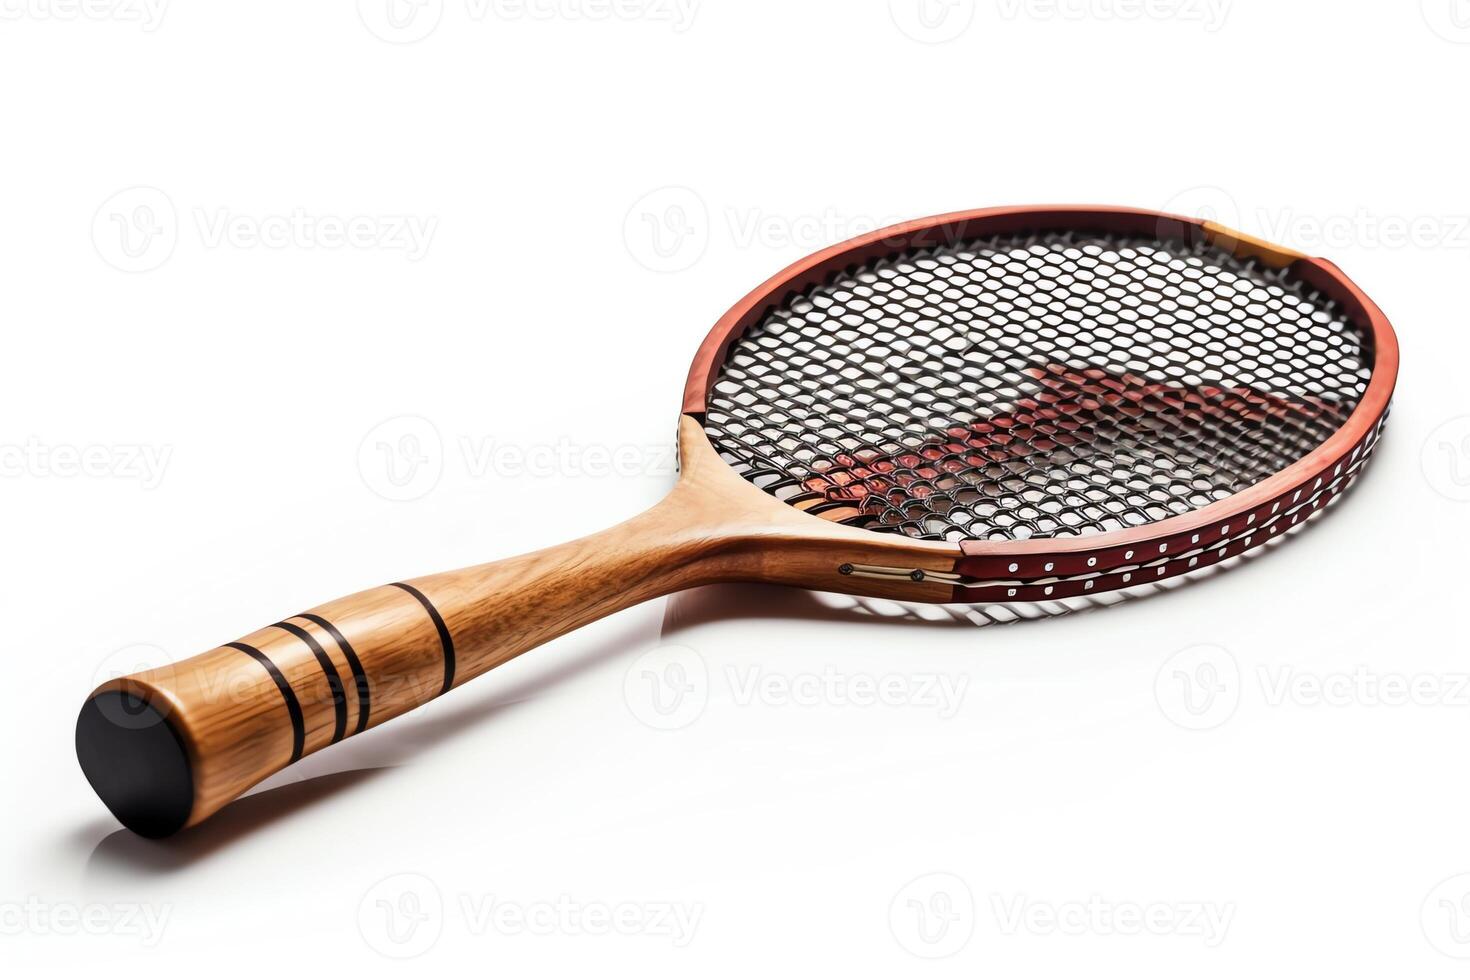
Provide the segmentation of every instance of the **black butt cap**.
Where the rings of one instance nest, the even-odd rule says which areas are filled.
[[[115,817],[128,829],[146,838],[163,838],[184,827],[193,806],[193,778],[186,751],[173,726],[156,708],[137,697],[120,691],[106,691],[88,700],[81,709],[76,728],[76,749],[79,762],[88,782]]]

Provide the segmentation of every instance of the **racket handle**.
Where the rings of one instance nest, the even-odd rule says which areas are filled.
[[[106,805],[123,824],[143,836],[162,837],[203,820],[261,780],[301,758],[408,711],[535,646],[619,609],[719,577],[713,536],[685,529],[677,492],[653,510],[601,534],[520,557],[380,587],[319,606],[187,660],[109,681],[92,693],[77,719],[76,746],[83,773]]]

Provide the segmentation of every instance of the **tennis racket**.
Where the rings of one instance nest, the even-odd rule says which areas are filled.
[[[671,493],[648,512],[599,534],[523,556],[382,586],[300,613],[182,662],[105,682],[86,700],[75,733],[82,772],[112,813],[133,832],[159,838],[204,820],[261,780],[305,756],[394,718],[539,645],[615,611],[686,588],[720,582],[760,582],[918,602],[1026,602],[1085,596],[1175,577],[1261,547],[1323,511],[1361,472],[1378,440],[1396,380],[1398,343],[1384,314],[1335,266],[1204,221],[1147,211],[1082,206],[1001,208],[949,214],[890,227],[822,251],[785,269],[737,303],[706,337],[688,374],[678,432],[681,475]]]

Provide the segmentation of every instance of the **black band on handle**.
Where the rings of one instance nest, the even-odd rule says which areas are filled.
[[[224,645],[240,651],[252,657],[266,669],[278,688],[284,700],[293,729],[293,746],[290,763],[300,760],[304,749],[305,731],[304,716],[297,697],[279,668],[264,654],[255,648],[239,642],[232,642]]]
[[[391,587],[398,588],[410,594],[421,603],[431,618],[438,632],[443,651],[444,663],[444,679],[440,694],[447,693],[453,686],[455,670],[455,655],[453,641],[446,624],[439,612],[421,591],[407,583],[392,583]]]
[[[318,615],[310,613],[303,613],[294,618],[308,620],[328,632],[341,650],[352,671],[356,688],[358,703],[358,712],[357,721],[354,727],[354,734],[360,733],[366,729],[369,719],[371,695],[369,682],[363,666],[354,649],[344,635],[328,620]]]
[[[331,742],[334,744],[343,738],[346,728],[346,696],[340,675],[324,649],[310,633],[295,624],[287,622],[277,622],[274,626],[290,633],[308,645],[327,679],[334,706],[334,730]]]

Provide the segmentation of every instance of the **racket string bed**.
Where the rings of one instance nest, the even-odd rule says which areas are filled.
[[[843,523],[920,538],[1014,540],[1094,534],[1142,525],[1201,508],[1254,484],[1306,455],[1342,425],[1363,395],[1371,373],[1372,345],[1332,302],[1280,274],[1204,244],[1060,233],[991,239],[916,252],[851,270],[771,311],[732,344],[710,394],[704,428],[723,458],[751,481],[795,506]]]

